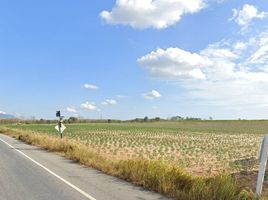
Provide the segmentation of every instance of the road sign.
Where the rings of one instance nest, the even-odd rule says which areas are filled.
[[[63,122],[62,124],[64,116],[61,116],[61,115],[60,111],[56,111],[56,117],[58,117],[59,118],[58,123],[58,124],[55,128],[59,133],[60,131],[61,138],[63,138],[63,133],[66,128],[63,124]]]
[[[61,117],[60,111],[56,111],[56,117]]]
[[[262,196],[261,195],[263,184],[266,168],[268,156],[268,135],[267,133],[264,137],[261,148],[260,155],[260,163],[258,176],[257,180],[256,193],[258,196]]]
[[[55,129],[59,132],[62,133],[63,133],[66,128],[64,125],[65,124],[60,124],[62,125],[56,125]]]

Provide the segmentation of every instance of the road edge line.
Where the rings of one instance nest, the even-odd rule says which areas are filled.
[[[90,200],[96,200],[96,199],[76,186],[71,183],[55,173],[49,169],[33,159],[21,151],[17,149],[1,138],[0,137],[0,141],[1,141],[25,157],[43,169],[49,173],[63,182],[81,194]]]

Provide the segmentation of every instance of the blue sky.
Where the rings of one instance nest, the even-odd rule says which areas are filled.
[[[252,119],[267,118],[268,108],[268,3],[263,0],[250,1],[216,0],[175,0],[171,1],[161,0],[110,0],[106,1],[84,0],[78,1],[62,0],[54,1],[15,0],[11,1],[1,1],[0,12],[0,112],[14,114],[18,116],[42,118],[54,118],[55,111],[60,109],[66,117],[73,116],[81,116],[87,118],[108,118],[127,119],[146,116],[153,117],[159,116],[165,118],[177,115],[207,118],[211,116],[216,119],[232,119],[241,118]]]

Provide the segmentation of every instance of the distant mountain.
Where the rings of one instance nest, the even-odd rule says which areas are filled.
[[[15,119],[16,117],[12,115],[8,114],[4,114],[0,113],[0,119]]]

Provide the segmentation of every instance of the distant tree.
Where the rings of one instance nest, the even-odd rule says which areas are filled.
[[[186,120],[192,121],[196,121],[203,120],[201,118],[187,117],[186,116]]]
[[[70,117],[67,121],[69,122],[67,123],[73,123],[78,122],[78,118],[74,117]]]
[[[213,119],[210,115],[209,120],[213,120]]]
[[[159,118],[161,117],[157,117],[153,120],[158,121],[162,120]]]
[[[150,121],[148,120],[150,119],[146,116],[145,116],[143,121],[146,122]]]
[[[184,118],[180,116],[174,116],[172,117],[171,118],[172,121],[184,120]]]

